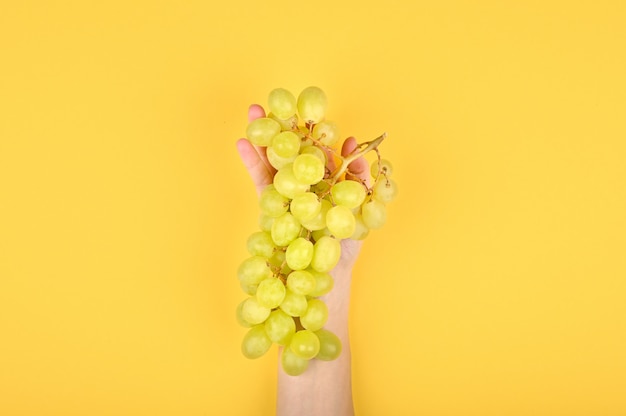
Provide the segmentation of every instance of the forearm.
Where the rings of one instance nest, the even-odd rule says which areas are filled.
[[[277,412],[277,416],[348,416],[354,414],[352,399],[351,382],[351,360],[348,330],[349,297],[352,269],[348,268],[338,267],[330,273],[334,277],[335,285],[332,291],[321,299],[327,304],[329,311],[329,318],[325,328],[336,334],[342,342],[342,351],[340,356],[334,361],[311,360],[308,368],[303,375],[295,376],[288,376],[279,366]]]

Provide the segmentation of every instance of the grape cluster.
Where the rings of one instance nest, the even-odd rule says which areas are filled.
[[[249,328],[242,341],[242,353],[249,358],[257,358],[265,354],[274,343],[284,346],[280,362],[286,374],[295,375],[303,374],[312,358],[328,361],[336,359],[341,353],[341,342],[335,334],[323,328],[328,319],[328,308],[320,298],[332,289],[334,281],[329,273],[339,261],[341,253],[340,240],[348,238],[360,240],[366,237],[370,229],[380,228],[386,220],[386,204],[397,195],[397,186],[391,178],[392,164],[381,157],[377,147],[386,136],[358,145],[350,155],[343,156],[335,149],[339,136],[336,124],[325,119],[327,100],[325,93],[317,87],[307,87],[297,98],[290,92],[279,87],[270,92],[268,102],[270,113],[249,123],[246,136],[253,145],[264,147],[269,162],[276,170],[273,182],[262,191],[259,201],[261,230],[249,235],[247,249],[251,257],[243,261],[238,270],[241,288],[249,296],[237,306],[237,319],[242,326]],[[349,172],[349,163],[373,150],[377,156],[370,168],[373,186]]]

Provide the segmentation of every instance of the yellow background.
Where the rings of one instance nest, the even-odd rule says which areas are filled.
[[[270,415],[275,411],[276,353],[248,362],[238,350],[244,330],[236,325],[233,309],[243,296],[234,274],[245,253],[245,238],[257,228],[256,196],[233,145],[245,132],[247,104],[264,101],[271,88],[282,86],[296,92],[311,84],[321,86],[330,98],[329,116],[344,133],[366,140],[388,131],[381,153],[393,161],[401,195],[390,207],[387,226],[370,234],[355,271],[351,315],[355,409],[359,415],[604,415],[626,415],[626,9],[623,2],[491,1],[266,2],[256,1],[2,1],[0,13],[0,415]]]

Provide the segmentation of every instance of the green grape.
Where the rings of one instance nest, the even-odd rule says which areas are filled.
[[[320,211],[322,206],[316,194],[309,192],[304,192],[306,193],[294,197],[290,204],[290,211],[294,217],[300,221],[309,220],[313,219]]]
[[[329,229],[325,227],[325,228],[318,230],[316,230],[311,233],[311,237],[312,237],[314,241],[318,241],[321,237],[326,236],[330,237],[332,234]]]
[[[277,278],[271,277],[261,281],[257,288],[256,297],[259,305],[271,309],[278,307],[282,302],[286,293],[286,286]]]
[[[259,226],[262,231],[270,231],[274,220],[274,218],[268,216],[262,213],[259,216],[258,222]]]
[[[240,282],[240,286],[243,292],[247,294],[247,295],[254,296],[258,287],[258,285],[256,284],[245,284]]]
[[[269,259],[273,254],[275,246],[272,240],[269,232],[263,231],[257,231],[249,236],[247,240],[246,245],[248,252],[253,256],[258,256]]]
[[[284,120],[293,116],[297,111],[296,99],[291,92],[283,88],[276,88],[270,92],[268,99],[268,104],[269,110],[279,118]]]
[[[335,238],[342,239],[350,237],[355,232],[355,217],[350,209],[342,205],[338,205],[333,207],[327,212],[326,219],[327,228]]]
[[[288,289],[294,293],[302,295],[308,295],[315,289],[317,284],[316,279],[312,273],[308,271],[304,270],[297,270],[299,271],[294,271],[288,275],[286,284]]]
[[[276,310],[272,311],[264,324],[266,332],[271,341],[280,345],[286,345],[290,340],[296,329],[296,325],[294,319],[283,311],[277,308]]]
[[[292,337],[289,347],[296,356],[308,360],[314,358],[318,353],[320,349],[320,341],[316,334],[310,330],[305,329],[296,332]]]
[[[281,128],[281,131],[292,131],[295,129],[297,129],[298,119],[297,115],[294,114],[294,115],[284,120],[277,117],[274,113],[270,112],[267,116],[269,118],[278,122]]]
[[[280,132],[281,128],[278,122],[269,118],[265,117],[254,120],[248,125],[246,135],[251,143],[258,146],[269,146],[274,136]]]
[[[365,199],[366,195],[365,187],[361,183],[351,180],[344,180],[333,185],[331,189],[331,194],[335,204],[344,206],[351,209],[358,207],[362,204]]]
[[[389,176],[393,173],[393,166],[390,161],[385,159],[380,159],[380,168],[381,174]],[[372,164],[370,170],[371,176],[375,178],[379,176],[379,161],[375,160]]]
[[[298,237],[301,229],[301,225],[295,217],[288,212],[287,212],[274,220],[271,229],[271,236],[274,243],[278,246],[287,246]]]
[[[270,264],[270,265],[278,267],[282,265],[285,261],[285,251],[282,249],[276,249],[268,260]]]
[[[325,329],[321,329],[315,332],[320,342],[320,349],[318,353],[315,358],[324,361],[330,361],[334,360],[339,357],[342,349],[342,345],[340,339],[333,333]]]
[[[279,169],[274,178],[274,185],[277,191],[282,195],[292,200],[296,196],[304,193],[309,190],[309,184],[298,180],[293,169],[293,164],[289,164]],[[294,165],[298,159],[301,155],[293,161]]]
[[[253,325],[259,324],[265,321],[271,312],[270,308],[265,307],[259,304],[257,298],[251,297],[244,301],[242,306],[241,315],[243,319]]]
[[[311,154],[315,156],[325,165],[327,161],[327,157],[324,151],[319,148],[319,147],[312,145],[311,146],[312,142],[305,146],[303,141],[303,147],[301,147],[300,154]]]
[[[322,236],[314,245],[314,254],[311,263],[311,267],[318,272],[328,272],[333,269],[339,260],[341,252],[340,242],[336,239],[326,236]]]
[[[308,295],[313,297],[317,297],[322,296],[330,292],[334,285],[334,280],[331,275],[325,272],[319,272],[311,268],[305,270],[312,274],[315,279],[315,287]]]
[[[283,369],[285,373],[291,376],[297,376],[303,374],[306,370],[308,368],[309,360],[301,358],[294,354],[290,347],[284,347],[281,356],[281,364]]]
[[[363,220],[362,216],[359,212],[359,214],[355,215],[355,230],[354,232],[350,238],[354,240],[362,240],[366,238],[369,233],[369,229],[365,224]]]
[[[287,212],[289,205],[289,199],[280,194],[272,184],[263,189],[259,198],[259,205],[262,213],[273,218],[278,217]]]
[[[299,237],[290,243],[286,251],[286,257],[287,265],[293,270],[302,270],[309,266],[310,263],[313,256],[313,243],[302,237]]]
[[[397,196],[398,190],[396,183],[391,179],[387,179],[383,178],[374,185],[373,189],[372,198],[383,203],[387,203],[392,201]]]
[[[256,325],[247,332],[243,339],[241,349],[244,356],[250,359],[255,359],[262,356],[270,349],[272,342],[265,332],[264,325]]]
[[[375,200],[371,200],[362,206],[362,217],[365,224],[368,228],[373,229],[377,229],[383,226],[386,220],[386,209],[385,204],[379,201]]]
[[[266,148],[266,156],[268,160],[272,167],[274,167],[277,171],[288,165],[292,163],[296,159],[296,155],[291,156],[286,158],[280,156],[276,153],[274,148],[271,146]]]
[[[240,282],[245,285],[257,285],[266,278],[271,277],[271,271],[268,266],[266,258],[258,256],[252,256],[241,263],[238,269],[237,274]]]
[[[293,132],[289,131],[283,131],[275,136],[272,140],[271,147],[276,154],[277,155],[283,158],[288,158],[293,157],[297,155],[300,149],[300,145],[301,141],[299,137]]]
[[[306,312],[307,305],[307,300],[305,295],[297,294],[293,292],[289,289],[287,289],[285,297],[279,308],[289,315],[295,317],[297,317]]]
[[[323,163],[319,158],[312,154],[301,154],[294,160],[292,169],[294,176],[299,182],[309,184],[307,185],[315,184],[323,179],[325,172],[325,168]]]
[[[312,331],[316,331],[322,328],[326,323],[328,319],[328,309],[326,305],[322,300],[316,299],[312,299],[308,301],[307,311],[304,314],[300,316],[300,322],[304,328]]]
[[[324,199],[321,200],[320,209],[319,213],[311,219],[307,220],[301,220],[302,226],[311,231],[321,230],[326,228],[326,216],[329,209],[332,208],[332,204],[328,200]]]
[[[242,326],[248,328],[253,326],[243,318],[242,311],[245,300],[241,302],[237,305],[236,312],[236,318],[238,323]]]
[[[325,93],[320,88],[313,86],[304,89],[299,95],[297,101],[297,108],[301,119],[308,123],[316,124],[324,119],[327,106],[327,99]]]
[[[334,146],[339,139],[339,134],[337,126],[334,122],[328,121],[322,121],[314,126],[312,133],[312,137],[317,140],[323,144],[329,146]]]

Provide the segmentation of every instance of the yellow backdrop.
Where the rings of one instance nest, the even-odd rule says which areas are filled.
[[[626,80],[626,9],[622,1],[371,1],[264,2],[258,1],[3,1],[0,16],[0,415],[270,415],[275,411],[276,351],[254,362],[244,359],[238,347],[245,331],[236,324],[233,310],[243,296],[234,272],[245,255],[245,238],[257,228],[256,196],[235,151],[235,140],[245,133],[247,104],[264,103],[271,88],[286,87],[295,92],[316,84],[329,94],[329,118],[337,122],[343,134],[366,140],[388,131],[381,153],[393,161],[401,195],[389,208],[389,224],[369,236],[355,272],[351,316],[355,408],[359,415],[481,415],[626,415]]]

